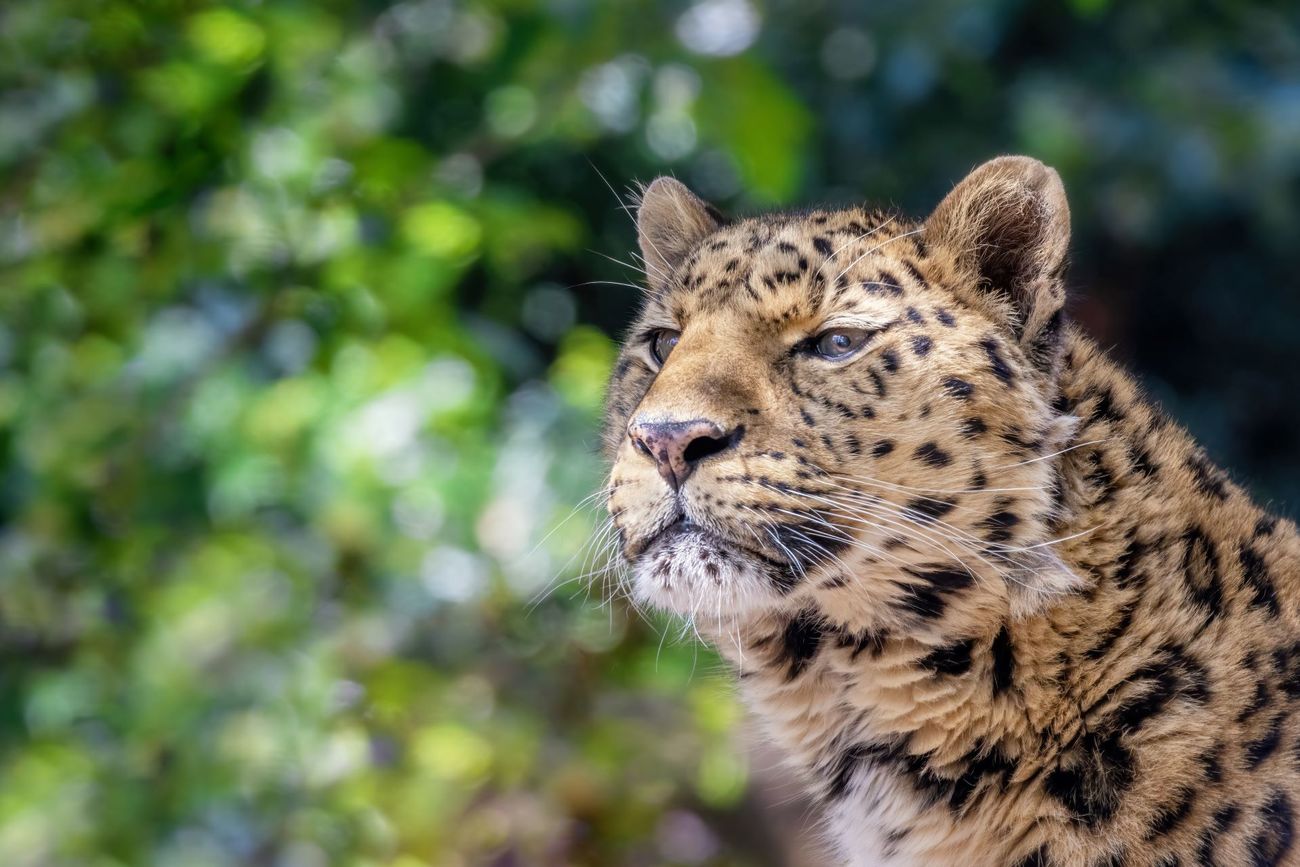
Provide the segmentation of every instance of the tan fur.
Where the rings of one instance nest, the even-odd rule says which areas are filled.
[[[1081,333],[1064,323],[1061,273],[1068,245],[1069,213],[1057,174],[1027,158],[1002,158],[972,172],[923,224],[861,210],[764,217],[728,225],[678,183],[664,180],[648,187],[638,221],[652,289],[609,385],[606,445],[612,463],[609,508],[632,568],[634,596],[686,616],[737,666],[747,699],[809,786],[845,863],[943,865],[1264,865],[1300,863],[1294,828],[1300,784],[1300,542],[1294,525],[1265,515]],[[731,433],[701,453],[676,491],[629,435],[630,426],[696,420]],[[834,362],[810,353],[808,339],[845,320],[874,334],[857,355]],[[659,327],[682,333],[660,370],[648,337]]]

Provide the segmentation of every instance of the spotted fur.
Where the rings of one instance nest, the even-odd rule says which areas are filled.
[[[638,599],[687,616],[736,665],[747,699],[804,780],[845,863],[907,865],[1300,865],[1295,826],[1300,789],[1300,543],[1294,524],[1265,514],[1086,337],[1064,320],[1062,272],[1068,241],[1068,210],[1056,172],[1026,158],[1001,158],[976,169],[923,223],[865,209],[768,216],[728,224],[678,183],[663,179],[647,188],[638,218],[649,289],[609,386],[606,445],[612,463],[609,504]],[[862,349],[844,360],[827,360],[809,349],[828,325],[847,321],[869,334]],[[681,333],[662,366],[649,345],[658,328]],[[691,442],[669,455],[673,435]]]

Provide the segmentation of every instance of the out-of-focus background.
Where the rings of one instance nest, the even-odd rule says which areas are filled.
[[[637,616],[581,576],[600,567],[596,512],[579,504],[601,479],[597,427],[602,388],[619,330],[637,304],[632,225],[619,200],[628,184],[670,171],[731,212],[822,202],[892,203],[921,216],[974,164],[1002,152],[1031,153],[1060,169],[1074,206],[1073,312],[1260,497],[1294,516],[1300,490],[1300,10],[1295,4],[782,0],[458,0],[249,2],[5,0],[0,26],[0,865],[203,866],[813,865],[805,813],[753,737],[717,659],[667,621]]]

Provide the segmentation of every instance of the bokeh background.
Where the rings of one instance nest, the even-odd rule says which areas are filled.
[[[638,302],[632,225],[621,204],[630,183],[670,171],[733,213],[812,202],[877,202],[923,215],[972,165],[1001,152],[1028,152],[1059,168],[1073,201],[1073,314],[1142,374],[1151,391],[1264,499],[1294,516],[1300,485],[1300,10],[1294,3],[755,0],[459,0],[246,2],[5,0],[0,26],[0,865],[209,866],[813,865],[805,811],[746,720],[715,657],[668,622],[630,612],[600,580],[599,512],[580,504],[601,481],[597,428],[602,388],[618,334]]]

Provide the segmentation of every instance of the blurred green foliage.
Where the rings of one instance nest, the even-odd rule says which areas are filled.
[[[205,3],[9,0],[0,11],[0,865],[190,865],[780,864],[780,848],[752,798],[739,710],[711,654],[627,612],[609,588],[585,589],[608,553],[584,497],[600,485],[597,416],[617,331],[638,299],[625,259],[633,237],[616,188],[670,170],[731,209],[868,198],[923,211],[971,165],[997,152],[1028,151],[1062,168],[1075,205],[1078,316],[1144,370],[1158,395],[1272,498],[1300,494],[1296,201],[1300,185],[1300,26],[1290,5],[959,2],[448,0]]]

